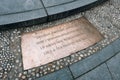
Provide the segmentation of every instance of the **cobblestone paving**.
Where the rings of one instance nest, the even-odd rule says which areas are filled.
[[[80,79],[79,76],[74,77],[73,75],[71,78],[71,71],[69,71],[69,66],[74,65],[74,63],[83,61],[89,57],[90,55],[90,57],[96,54],[96,52],[97,52],[103,49],[107,46],[108,46],[115,40],[120,37],[120,9],[119,4],[120,6],[120,1],[118,0],[109,0],[109,1],[101,5],[91,9],[85,12],[80,13],[69,17],[64,19],[59,20],[52,22],[34,26],[29,27],[25,28],[12,29],[3,31],[0,31],[0,79],[3,80],[33,80],[37,79],[44,80],[57,80],[57,77],[58,76],[60,76],[60,74],[63,74],[58,80],[63,80],[64,77],[68,76],[66,79],[70,80],[75,79],[79,80]],[[45,65],[34,68],[27,70],[23,70],[22,58],[21,49],[21,34],[26,33],[24,32],[29,32],[37,30],[39,30],[56,25],[73,20],[78,18],[82,16],[84,16],[94,25],[95,25],[98,30],[102,33],[105,38],[100,42],[84,50],[78,52],[74,54],[59,60],[53,62]],[[58,73],[56,76],[56,78],[45,78],[42,76],[52,73],[53,76],[54,74],[53,72],[60,70],[62,70],[64,71],[63,68],[66,70],[65,72]],[[98,70],[92,72],[88,72],[88,74],[85,74],[89,77],[91,77],[90,73],[91,74],[98,72],[100,71]],[[113,71],[115,74],[115,70],[106,70],[107,71],[112,73]],[[108,61],[108,63],[105,63],[109,66],[108,67],[112,64]],[[87,78],[83,77],[82,76],[82,80],[88,80]],[[104,64],[103,68],[107,69],[105,68],[106,65]],[[114,78],[115,76],[110,79],[112,79],[114,80]],[[117,79],[115,80],[120,80],[119,79],[117,76]],[[67,70],[64,68],[67,67],[68,67]],[[110,77],[106,79],[107,80],[109,80]],[[66,75],[65,75],[62,73],[66,73]],[[119,75],[118,73],[120,72],[117,72],[118,75]],[[96,78],[93,79],[96,80]],[[110,69],[111,69],[111,67],[109,68]],[[101,54],[100,52],[99,54]],[[88,64],[87,66],[89,66]],[[102,71],[101,73],[103,73]],[[112,75],[111,73],[110,75]],[[69,77],[70,75],[70,79]],[[112,63],[112,60],[111,61]],[[43,78],[40,78],[41,77]]]

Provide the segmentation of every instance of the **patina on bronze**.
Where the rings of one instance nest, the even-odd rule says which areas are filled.
[[[29,33],[25,33],[23,34],[21,40],[23,41],[21,42],[22,52],[23,62],[24,70],[39,66],[44,65],[55,60],[57,60],[64,57],[68,56],[75,53],[76,52],[86,48],[96,43],[102,39],[103,39],[103,37],[99,32],[88,20],[83,17],[82,18],[74,20],[70,22],[59,25],[45,29],[37,31],[36,31]]]

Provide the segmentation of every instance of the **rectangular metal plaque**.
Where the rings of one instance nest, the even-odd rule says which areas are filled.
[[[29,33],[25,33],[23,34],[21,39],[22,39],[21,45],[22,49],[22,53],[23,61],[24,70],[29,69],[31,68],[40,66],[48,63],[70,55],[76,52],[86,48],[94,44],[102,39],[103,39],[103,37],[95,27],[87,20],[83,17],[82,18],[66,23],[60,25],[45,29],[37,31],[36,31]]]

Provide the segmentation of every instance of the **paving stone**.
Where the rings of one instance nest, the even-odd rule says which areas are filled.
[[[75,80],[112,80],[111,76],[107,68],[106,64],[102,64],[102,65],[98,67],[86,74],[82,76]]]
[[[2,0],[0,3],[0,15],[2,15],[3,13],[3,15],[12,13],[21,12],[26,11],[24,12],[31,10],[38,9],[42,8],[42,6],[39,0]]]
[[[112,75],[114,79],[115,80],[120,80],[120,53],[118,54],[114,57],[108,61],[107,60],[107,64]]]
[[[1,2],[0,5],[0,12],[1,10],[0,15],[0,28],[3,28],[1,29],[8,27],[8,28],[12,27],[11,28],[15,27],[19,27],[32,25],[45,22],[47,21],[47,15],[43,7],[42,3],[38,0],[5,0]]]
[[[113,51],[112,45],[110,45],[108,46],[100,51],[101,52],[96,53],[93,55],[85,59],[74,64],[70,66],[70,68],[75,78],[85,73],[98,65],[102,63],[115,54]]]
[[[90,4],[97,1],[98,0],[76,0],[76,1],[69,3],[61,5],[56,6],[58,5],[52,7],[48,7],[47,10],[49,15],[58,13],[63,12],[69,10],[71,10],[77,8],[82,7],[86,5]],[[73,7],[73,5],[74,5],[74,6]]]
[[[11,28],[18,26],[17,27],[21,26],[19,27],[25,26],[29,26],[45,22],[54,20],[66,17],[79,12],[81,11],[85,11],[85,10],[90,8],[96,5],[98,5],[97,2],[97,1],[101,2],[106,1],[108,0],[5,0],[0,3],[0,28],[4,29],[12,27]],[[44,5],[46,8],[46,10],[45,10],[41,1],[43,1]],[[46,11],[47,9],[47,13]]]
[[[38,79],[35,80],[73,80],[72,76],[68,68],[64,68],[64,69],[58,71],[47,75]]]
[[[113,47],[113,48],[116,53],[120,51],[120,39],[118,39],[112,43]]]
[[[86,8],[88,8],[87,4],[88,5],[91,4],[97,1],[97,0],[75,0],[76,1],[70,2],[71,3],[61,4],[61,5],[56,5],[56,6],[49,7],[47,6],[46,10],[47,10],[48,14],[50,17],[49,17],[49,21],[60,18],[57,19],[68,16],[77,12],[77,11],[79,12],[85,10]],[[89,8],[93,6],[89,6]],[[75,10],[75,9],[79,9],[79,10]],[[74,10],[74,11],[71,11],[71,10]],[[57,15],[55,15],[56,13]],[[59,16],[58,13],[59,13]],[[83,7],[85,7],[83,8]],[[44,0],[43,0],[44,1]],[[46,4],[47,5],[47,4]],[[53,5],[53,4],[52,4]],[[63,12],[64,12],[64,13]],[[60,14],[61,13],[61,14]],[[63,13],[63,14],[62,13]],[[53,16],[52,16],[53,15]]]
[[[46,8],[47,7],[51,7],[59,5],[65,4],[69,2],[69,3],[75,0],[42,0]]]
[[[21,13],[13,14],[2,16],[0,16],[0,29],[9,28],[17,27],[18,28],[19,27],[33,25],[37,23],[40,23],[48,21],[47,20],[47,15],[44,10],[45,9],[41,9],[39,10],[33,11]]]

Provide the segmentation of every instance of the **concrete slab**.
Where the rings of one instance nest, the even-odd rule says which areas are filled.
[[[1,2],[0,5],[0,29],[12,28],[16,27],[29,26],[35,24],[42,23],[47,21],[47,13],[46,13],[42,4],[39,0],[5,0]]]
[[[68,68],[64,68],[64,69],[58,71],[47,75],[43,77],[36,79],[37,80],[73,80],[72,76]]]
[[[112,45],[110,45],[108,46],[99,52],[85,59],[74,64],[70,66],[70,68],[75,78],[83,74],[92,69],[98,65],[105,61],[109,58],[115,54],[113,51]]]
[[[20,13],[13,14],[3,15],[0,16],[0,30],[3,29],[17,28],[21,27],[25,26],[24,27],[36,24],[46,22],[47,20],[47,15],[44,9],[40,9],[38,10],[32,11]]]
[[[32,10],[34,10],[42,8],[41,2],[38,0],[2,0],[0,3],[0,15],[11,14],[11,13],[14,14],[12,13],[24,12]]]
[[[112,80],[111,76],[107,68],[106,64],[102,64],[102,65],[89,72],[82,76],[75,80]]]
[[[112,43],[114,51],[116,52],[114,53],[118,53],[120,50],[120,39],[118,39]]]
[[[63,18],[61,17],[70,16],[68,15],[73,14],[77,12],[78,11],[73,9],[79,9],[79,12],[84,10],[88,7],[86,6],[89,5],[93,3],[97,2],[97,0],[76,0],[74,1],[69,3],[58,5],[54,5],[49,7],[49,6],[46,5],[48,4],[43,4],[47,6],[46,9],[49,16],[49,21],[56,19]],[[71,12],[68,12],[72,10],[75,10]]]
[[[120,65],[119,67],[120,63],[120,53],[118,54],[114,57],[108,61],[107,60],[107,64],[112,75],[114,79],[115,80],[120,80]],[[119,48],[120,48],[120,47],[119,46]]]
[[[69,3],[75,0],[42,0],[44,4],[45,7],[51,7],[60,5]]]
[[[92,7],[93,7],[104,1],[108,1],[106,0],[5,0],[0,3],[0,29],[13,28],[17,26],[18,27],[16,28],[21,27],[29,26],[42,23],[58,19],[66,17],[79,12],[84,11],[91,8]]]

